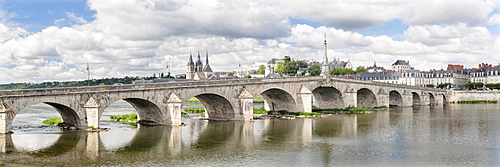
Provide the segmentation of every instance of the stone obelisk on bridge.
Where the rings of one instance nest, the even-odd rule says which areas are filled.
[[[322,66],[322,70],[320,75],[324,78],[328,78],[330,75],[330,66],[328,61],[327,50],[326,31],[325,33],[324,48],[324,56]]]

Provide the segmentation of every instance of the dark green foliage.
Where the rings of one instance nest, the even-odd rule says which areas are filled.
[[[205,112],[205,109],[203,108],[184,108],[184,111],[192,113],[200,113]]]
[[[309,67],[308,70],[310,76],[319,76],[321,73],[321,67],[318,65],[313,65]]]
[[[481,88],[484,86],[482,82],[478,82],[476,83],[468,83],[466,84],[466,88],[470,89],[474,89]]]
[[[485,85],[487,88],[496,89],[500,89],[500,83],[489,83]]]
[[[444,84],[440,84],[436,87],[439,88],[452,88],[450,87],[454,84],[450,83],[442,83]]]
[[[436,85],[430,84],[426,84],[425,87],[430,87],[432,88]]]
[[[181,114],[181,116],[187,116],[190,115],[186,112],[182,111]]]

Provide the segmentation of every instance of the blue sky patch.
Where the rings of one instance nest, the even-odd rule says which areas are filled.
[[[9,22],[13,22],[28,31],[33,32],[38,32],[47,27],[52,26],[64,27],[76,24],[84,24],[77,19],[80,18],[89,22],[94,20],[95,11],[90,10],[87,5],[85,0],[8,0],[0,2],[3,9],[4,10],[11,14],[6,18]]]
[[[409,25],[404,24],[401,19],[395,19],[385,23],[381,26],[368,28],[360,31],[358,32],[366,36],[380,36],[385,35],[390,37],[397,41],[403,41],[404,39],[403,35],[404,31],[408,29]]]

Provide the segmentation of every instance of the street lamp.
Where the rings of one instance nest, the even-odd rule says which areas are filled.
[[[87,69],[86,67],[88,78],[88,86],[90,86],[90,72],[89,63],[87,63]]]

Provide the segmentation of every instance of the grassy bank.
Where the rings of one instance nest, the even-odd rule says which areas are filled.
[[[55,118],[50,118],[43,121],[42,123],[45,125],[56,125],[56,126],[60,124],[61,122],[62,124],[62,118],[60,117],[53,117]]]

